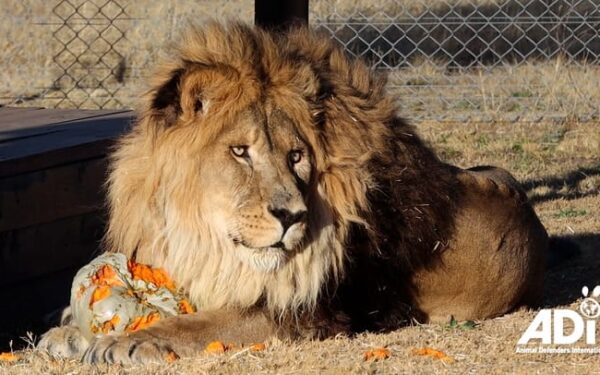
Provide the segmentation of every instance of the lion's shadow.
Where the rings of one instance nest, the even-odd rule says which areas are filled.
[[[591,289],[600,284],[600,233],[583,233],[565,237],[561,237],[561,239],[575,242],[579,247],[577,254],[573,254],[573,250],[566,247],[561,246],[557,249],[551,249],[552,252],[566,252],[565,257],[570,259],[561,259],[558,264],[549,268],[546,277],[544,288],[544,292],[543,307],[553,307],[571,304],[578,299],[582,297],[581,291],[583,286],[587,286]]]
[[[590,177],[600,176],[600,166],[596,167],[582,167],[559,176],[543,177],[525,180],[521,182],[526,191],[531,192],[530,201],[535,204],[556,199],[564,199],[568,200],[581,198],[600,194],[600,189],[590,189],[584,192],[580,191],[579,186],[580,182]],[[540,193],[534,192],[534,190],[541,187],[545,187],[547,191]]]
[[[593,287],[600,284],[600,232],[590,232],[588,233],[579,233],[568,236],[552,237],[549,252],[549,264],[544,287],[544,294],[543,307],[552,307],[570,304],[582,297],[581,290],[583,286]],[[560,175],[548,176],[530,179],[520,182],[527,192],[533,205],[557,199],[571,200],[600,195],[600,188],[581,189],[581,182],[591,177],[600,176],[600,166],[594,167],[587,167],[578,168]]]

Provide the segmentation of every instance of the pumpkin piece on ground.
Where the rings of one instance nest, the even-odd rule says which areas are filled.
[[[2,352],[4,353],[0,353],[0,361],[7,362],[15,362],[19,360],[19,358],[16,354],[9,352]]]
[[[263,351],[266,349],[266,345],[263,343],[256,343],[254,344],[253,344],[249,347],[251,352],[258,352]]]
[[[172,363],[179,359],[180,358],[178,354],[173,351],[169,351],[171,352],[168,352],[165,358],[165,359],[168,363]]]
[[[205,351],[206,353],[215,354],[221,354],[226,352],[229,348],[223,342],[219,341],[213,341],[206,346]]]
[[[417,348],[413,349],[412,353],[413,355],[424,356],[428,356],[433,358],[438,359],[447,363],[453,363],[454,359],[443,352],[432,348],[426,347],[422,348]]]
[[[378,348],[367,351],[364,355],[364,359],[365,361],[372,360],[381,360],[389,358],[391,354],[390,350],[386,348]]]

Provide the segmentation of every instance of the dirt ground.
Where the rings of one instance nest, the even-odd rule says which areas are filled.
[[[196,358],[182,359],[170,364],[152,366],[148,368],[111,366],[87,367],[75,361],[54,359],[30,349],[18,352],[19,360],[13,363],[0,362],[0,374],[72,374],[137,372],[146,373],[221,373],[225,374],[244,373],[323,373],[327,374],[350,373],[474,373],[497,374],[515,373],[540,374],[594,373],[600,369],[600,354],[524,354],[515,352],[517,341],[534,317],[537,311],[518,311],[499,318],[480,322],[474,327],[459,325],[415,325],[387,334],[368,333],[351,338],[339,337],[320,342],[270,343],[265,351],[254,353],[247,350],[236,350],[219,355],[199,354]],[[549,270],[545,290],[544,308],[562,307],[577,310],[582,300],[581,287],[600,285],[600,151],[600,122],[567,123],[422,123],[418,125],[421,134],[430,141],[444,159],[463,167],[479,164],[494,164],[510,169],[525,186],[539,216],[552,236],[567,236],[580,246],[580,254],[571,257],[566,253],[558,265]],[[448,361],[414,355],[413,349],[430,347],[444,352],[454,360]],[[390,358],[380,361],[364,361],[363,356],[366,350],[385,346],[391,353]],[[586,346],[582,341],[576,346]]]

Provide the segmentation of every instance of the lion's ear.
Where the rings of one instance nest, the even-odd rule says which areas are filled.
[[[182,113],[181,102],[181,81],[184,74],[184,69],[181,68],[171,71],[168,79],[154,91],[151,98],[150,109],[151,115],[155,123],[158,123],[166,127],[173,125],[181,114]]]

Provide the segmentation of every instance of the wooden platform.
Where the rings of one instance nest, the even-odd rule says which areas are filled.
[[[106,177],[107,153],[115,138],[127,130],[133,119],[133,112],[126,110],[85,110],[22,108],[0,108],[0,306],[0,327],[10,323],[15,316],[34,321],[67,301],[73,273],[96,252],[104,229],[103,212],[104,196],[103,185]]]

